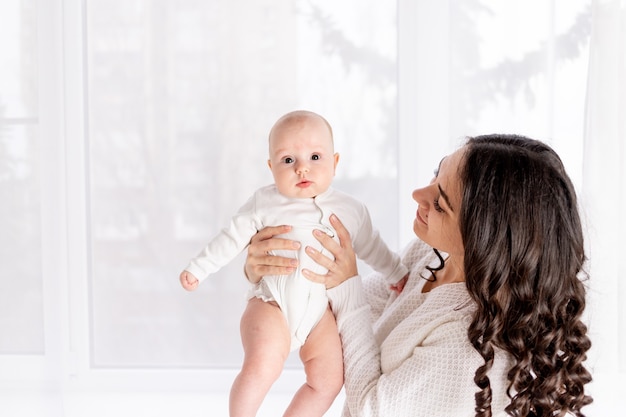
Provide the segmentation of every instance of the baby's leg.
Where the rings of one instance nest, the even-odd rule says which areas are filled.
[[[257,298],[251,298],[241,320],[241,334],[245,357],[242,369],[236,378],[231,389],[229,406],[231,417],[250,416],[255,416],[264,398],[272,385],[280,375],[285,361],[289,354],[291,339],[286,321],[280,309],[275,303],[265,302]]]
[[[335,318],[328,308],[321,320],[314,328],[299,352],[306,374],[306,382],[295,395],[284,416],[295,416],[299,417],[308,416],[321,416],[328,410],[339,393],[343,384],[343,366],[342,349]]]

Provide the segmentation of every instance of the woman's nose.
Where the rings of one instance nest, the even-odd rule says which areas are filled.
[[[412,197],[414,201],[419,202],[421,194],[421,193],[423,189],[415,189],[412,193]]]
[[[430,183],[430,184],[424,187],[416,189],[412,192],[412,197],[415,201],[419,203],[421,201],[428,201],[427,194],[433,191],[429,191],[438,187],[434,186],[436,180],[437,179],[433,178]]]
[[[412,197],[414,201],[421,204],[425,204],[427,203],[429,199],[428,197],[430,189],[430,185],[426,187],[415,189],[412,193]]]

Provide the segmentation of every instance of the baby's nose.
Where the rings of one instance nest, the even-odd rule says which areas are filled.
[[[304,163],[298,163],[296,167],[296,172],[297,174],[301,174],[305,173],[309,171],[308,165]]]

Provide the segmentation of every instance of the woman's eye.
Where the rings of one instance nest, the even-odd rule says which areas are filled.
[[[439,198],[438,198],[434,200],[433,205],[433,206],[437,212],[444,212],[444,209],[440,206],[439,202]]]
[[[318,160],[320,159],[320,155],[316,154],[313,154],[311,157],[312,160]]]

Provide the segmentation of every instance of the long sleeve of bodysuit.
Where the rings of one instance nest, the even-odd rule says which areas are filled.
[[[193,274],[199,281],[203,281],[209,275],[215,272],[232,260],[247,247],[251,238],[263,226],[255,211],[256,200],[254,195],[244,204],[232,218],[228,226],[221,230],[203,249],[198,255],[191,260],[185,269]]]

